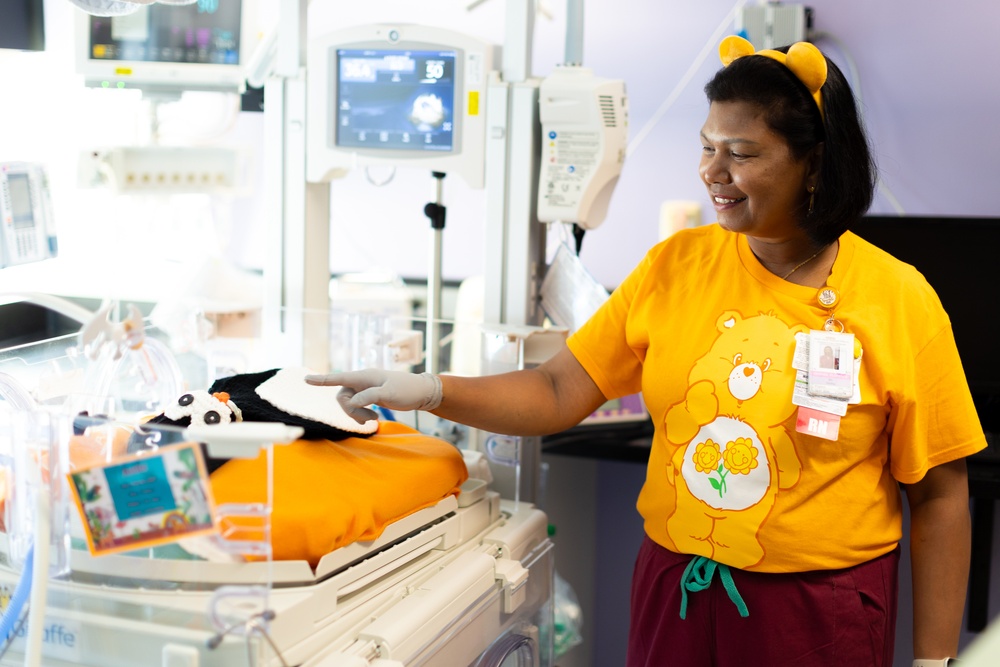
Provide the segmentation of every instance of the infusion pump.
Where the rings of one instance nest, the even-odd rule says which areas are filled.
[[[542,156],[538,197],[538,219],[543,222],[571,222],[586,230],[597,228],[605,220],[611,195],[620,175],[626,153],[628,125],[628,102],[624,81],[598,78],[588,68],[576,66],[560,66],[540,83],[539,108],[542,133]]]
[[[0,164],[0,224],[2,228],[0,235],[0,268],[37,261],[55,256],[57,248],[47,176],[43,166],[34,163],[10,162]]]

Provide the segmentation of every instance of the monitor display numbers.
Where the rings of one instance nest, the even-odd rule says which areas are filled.
[[[100,60],[115,60],[139,62],[185,63],[234,65],[239,63],[241,7],[239,1],[217,4],[213,11],[202,11],[198,5],[155,5],[143,8],[133,14],[111,17],[90,17],[90,49],[92,58]]]
[[[446,63],[442,60],[427,60],[425,63],[425,79],[429,82],[435,82],[443,78],[446,72]]]
[[[341,82],[359,82],[374,83],[376,80],[378,69],[370,59],[362,58],[345,58],[341,60]]]
[[[414,151],[454,151],[455,119],[455,73],[456,51],[402,51],[363,49],[338,49],[337,54],[336,146],[345,147]]]
[[[449,29],[411,24],[376,23],[347,27],[308,40],[306,179],[314,183],[341,177],[352,170],[379,167],[428,170],[460,176],[475,189],[485,186],[487,96],[494,77],[493,59],[500,54],[498,46]]]

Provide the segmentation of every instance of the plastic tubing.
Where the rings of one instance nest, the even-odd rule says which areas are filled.
[[[8,636],[14,629],[20,617],[24,604],[31,592],[33,575],[33,559],[34,549],[33,544],[29,549],[21,576],[10,600],[0,619],[0,642],[6,641]]]
[[[0,372],[0,398],[6,401],[14,410],[21,411],[33,411],[36,407],[35,402],[31,395],[22,387],[18,381],[8,374]]]
[[[37,667],[41,665],[41,660],[48,580],[51,524],[51,506],[47,486],[36,492],[35,500],[36,504],[35,533],[32,558],[33,562],[31,581],[27,640],[25,652],[25,667]]]

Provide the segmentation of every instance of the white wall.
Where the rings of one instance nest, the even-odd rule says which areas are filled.
[[[1000,22],[1000,4],[966,0],[943,3],[926,0],[814,0],[815,29],[826,36],[817,43],[849,72],[854,62],[869,128],[884,180],[893,198],[878,196],[872,212],[893,214],[898,208],[916,214],[1000,215],[1000,206],[990,186],[1000,135],[994,128],[1000,101],[992,31]],[[49,165],[65,252],[70,252],[94,237],[120,237],[149,252],[148,237],[159,237],[157,252],[204,254],[209,244],[243,267],[261,268],[265,252],[262,171],[263,114],[235,113],[235,100],[189,99],[167,112],[166,141],[242,145],[255,157],[253,193],[230,200],[188,203],[133,197],[126,202],[112,200],[105,192],[76,190],[76,154],[87,147],[141,141],[147,123],[143,105],[131,95],[84,89],[73,69],[71,17],[77,10],[65,0],[46,0],[48,51],[41,53],[0,52],[0,92],[9,103],[0,106],[0,160],[32,159]],[[660,204],[672,198],[708,202],[697,176],[698,132],[707,109],[701,87],[717,67],[712,36],[730,27],[726,17],[743,0],[701,0],[687,3],[656,0],[589,0],[585,12],[584,63],[601,76],[625,79],[630,101],[630,152],[604,224],[585,238],[581,258],[598,280],[609,287],[617,285],[657,237]],[[333,183],[331,268],[336,272],[383,267],[405,277],[426,277],[430,254],[430,230],[422,207],[435,196],[431,175],[401,168],[389,184],[378,188],[358,172]],[[504,39],[505,2],[490,0],[469,11],[470,0],[383,0],[365,3],[312,0],[309,27],[312,36],[357,23],[386,20],[442,25],[499,43]],[[485,196],[454,177],[445,180],[444,278],[459,279],[482,273]],[[543,0],[535,31],[534,74],[544,76],[564,59],[565,7],[562,2]],[[196,236],[207,220],[218,227],[206,241]],[[265,1],[264,19],[277,3]],[[163,212],[180,208],[184,215]]]

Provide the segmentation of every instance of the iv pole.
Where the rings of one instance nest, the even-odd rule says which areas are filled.
[[[424,213],[430,219],[432,228],[430,269],[428,274],[427,297],[427,330],[425,371],[436,374],[440,372],[440,331],[441,311],[443,231],[445,226],[446,208],[443,204],[443,180],[447,174],[433,170],[432,175],[435,180],[436,190],[435,200],[425,206]]]

